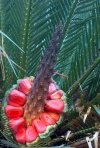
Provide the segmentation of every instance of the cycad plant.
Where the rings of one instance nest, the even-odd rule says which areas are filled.
[[[54,146],[83,147],[99,147],[100,140],[99,136],[100,120],[100,50],[100,0],[27,0],[0,0],[0,78],[0,93],[1,105],[0,103],[1,111],[0,115],[1,123],[0,130],[2,138],[0,141],[2,146],[19,147],[28,146],[37,146],[35,147],[43,146],[47,147]],[[20,110],[20,118],[17,114],[15,108]],[[24,129],[23,127],[24,121],[27,121]],[[16,93],[17,90],[17,99],[13,97]],[[15,125],[15,117],[18,119]],[[33,127],[30,128],[31,123],[33,123]],[[21,130],[18,129],[21,124]],[[36,113],[40,110],[40,114]],[[37,100],[40,100],[40,104]],[[38,133],[42,131],[42,134]],[[49,91],[52,90],[52,93]]]

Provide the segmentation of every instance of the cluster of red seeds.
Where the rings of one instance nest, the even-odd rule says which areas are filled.
[[[9,127],[12,131],[17,141],[18,142],[22,144],[30,143],[36,140],[39,135],[40,134],[44,133],[47,129],[48,126],[55,125],[57,121],[58,122],[60,118],[60,114],[63,112],[64,108],[64,102],[62,98],[63,97],[63,93],[60,89],[59,91],[54,83],[55,82],[50,83],[47,97],[46,103],[44,107],[44,111],[39,118],[37,118],[32,121],[32,125],[27,126],[26,123],[24,116],[24,106],[27,100],[27,96],[31,90],[32,84],[34,84],[34,80],[33,80],[30,78],[25,78],[19,81],[21,82],[18,83],[18,87],[14,89],[12,89],[8,95],[7,102],[7,104],[4,109],[6,115],[8,119],[8,125]]]

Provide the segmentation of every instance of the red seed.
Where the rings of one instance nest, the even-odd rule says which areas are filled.
[[[22,128],[15,136],[16,139],[19,143],[24,144],[26,143],[26,135],[25,128]]]
[[[56,91],[56,87],[54,83],[50,83],[49,86],[49,92],[50,94],[55,92]]]
[[[23,108],[21,107],[15,107],[10,105],[6,105],[8,106],[5,106],[4,111],[5,109],[5,113],[8,118],[12,118],[21,117],[23,114]]]
[[[55,93],[51,94],[50,98],[51,96],[51,99],[62,99],[60,98],[64,95],[63,94],[60,90],[56,91]]]
[[[13,102],[8,99],[7,100],[8,105],[15,106],[16,107],[18,107],[21,106]]]
[[[59,114],[52,112],[48,112],[48,115],[49,113],[51,117],[57,122],[59,120],[60,116]]]
[[[8,122],[8,124],[9,128],[13,130],[14,133],[16,133],[22,128],[25,126],[25,122],[24,118],[20,117],[17,117],[17,118],[10,119]]]
[[[11,91],[8,97],[10,101],[11,101],[21,106],[25,104],[26,100],[26,95],[23,93],[15,89]]]
[[[47,126],[50,125],[54,125],[55,123],[54,119],[47,113],[45,111],[41,116],[40,118],[43,123]]]
[[[49,111],[57,113],[61,113],[62,112],[64,108],[64,104],[62,100],[50,100],[47,102],[47,106],[46,104],[45,108],[48,112]]]
[[[38,133],[36,131],[34,127],[30,126],[26,129],[26,142],[34,142],[32,141],[36,140],[37,136],[38,138]]]
[[[38,133],[42,133],[45,132],[46,128],[46,127],[43,122],[39,119],[35,119],[34,121],[33,119],[32,126],[34,126],[35,127]]]
[[[31,90],[32,83],[31,82],[28,78],[26,78],[22,79],[19,83],[19,85],[18,89],[25,94],[28,94]]]

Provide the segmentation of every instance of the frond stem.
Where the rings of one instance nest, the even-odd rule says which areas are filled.
[[[80,83],[81,85],[83,82],[90,74],[97,66],[100,62],[100,58],[99,58],[90,66],[92,67],[89,67],[85,73],[86,74],[82,74],[84,75],[75,83],[71,86],[69,94],[67,91],[67,97],[70,98],[78,88]]]

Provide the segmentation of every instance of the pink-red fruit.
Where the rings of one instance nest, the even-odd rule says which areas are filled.
[[[54,83],[50,83],[49,86],[49,93],[54,93],[56,91],[56,87]]]
[[[23,92],[24,94],[28,94],[31,90],[31,85],[32,85],[31,81],[27,78],[22,79],[19,83],[19,88],[18,86],[19,91]]]
[[[8,99],[7,100],[7,104],[13,106],[18,107],[21,106],[13,102]]]
[[[21,107],[15,107],[10,105],[6,105],[8,106],[5,106],[4,111],[5,109],[5,113],[8,118],[12,118],[21,117],[23,114],[23,108]]]
[[[60,116],[59,114],[52,112],[48,112],[49,115],[57,122],[59,120]]]
[[[35,127],[37,132],[40,133],[41,133],[45,132],[46,128],[46,127],[43,122],[39,119],[35,119],[34,121],[33,119],[32,126],[34,126]]]
[[[64,104],[62,100],[48,100],[47,105],[45,107],[47,111],[55,112],[56,113],[61,113],[62,112],[64,108]]]
[[[26,143],[26,135],[25,128],[23,128],[20,130],[19,131],[15,136],[16,139],[19,143],[24,144]]]
[[[61,99],[61,98],[63,95],[61,91],[59,90],[55,92],[56,93],[51,94],[50,98],[51,96],[51,99]]]
[[[23,93],[15,89],[13,89],[10,93],[8,97],[10,101],[11,101],[21,106],[25,104],[26,100],[26,95]]]
[[[12,129],[13,132],[16,133],[22,128],[25,126],[25,122],[24,118],[20,117],[15,118],[11,119],[8,121],[8,127],[9,125],[10,129]]]
[[[36,131],[34,127],[30,126],[26,129],[26,142],[34,142],[32,141],[36,140],[37,136],[38,138],[38,133]]]
[[[45,111],[41,116],[40,118],[43,123],[47,126],[50,125],[54,125],[55,123],[54,119],[47,113]]]

